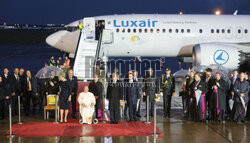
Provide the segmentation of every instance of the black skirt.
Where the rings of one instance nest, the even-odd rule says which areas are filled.
[[[67,100],[62,100],[60,99],[59,103],[60,101],[60,109],[67,110],[71,109],[70,108],[70,102]]]

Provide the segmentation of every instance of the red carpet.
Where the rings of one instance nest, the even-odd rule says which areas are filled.
[[[16,124],[14,124],[12,129],[14,134],[18,137],[40,137],[61,136],[72,136],[76,137],[87,136],[151,136],[148,134],[153,132],[153,124],[146,124],[142,122],[121,122],[118,124],[114,124],[102,123],[90,125],[85,125],[79,124],[77,120],[71,120],[71,122],[67,123],[53,124],[55,123],[47,122],[26,122],[22,125]],[[163,135],[158,128],[156,133],[160,133],[160,136],[164,136]]]

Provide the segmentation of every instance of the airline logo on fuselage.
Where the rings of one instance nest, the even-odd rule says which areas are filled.
[[[123,21],[123,20],[121,21],[113,20],[113,23],[114,27],[155,27],[157,22],[159,21],[152,21],[149,19],[146,20],[139,20],[141,21],[133,20],[129,20]]]

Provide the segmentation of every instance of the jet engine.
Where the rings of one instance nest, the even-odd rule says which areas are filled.
[[[214,64],[220,65],[228,69],[235,69],[239,67],[240,65],[241,64],[245,62],[245,54],[240,52],[237,47],[227,45],[217,44],[213,44],[209,43],[211,44],[198,44],[193,47],[193,51],[192,55],[193,61],[194,66],[201,66],[201,65],[205,66],[216,65]]]

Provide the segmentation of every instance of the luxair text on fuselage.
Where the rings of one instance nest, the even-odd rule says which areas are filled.
[[[114,27],[155,27],[155,26],[158,21],[152,21],[149,19],[145,20],[138,20],[140,21],[134,20],[129,20],[123,21],[123,20],[121,21],[113,20],[113,23]]]

